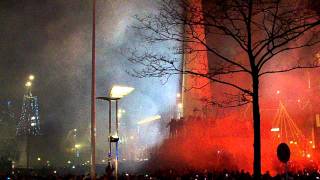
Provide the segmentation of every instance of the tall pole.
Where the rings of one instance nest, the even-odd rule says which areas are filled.
[[[118,100],[115,101],[116,105],[116,135],[119,136],[118,134],[119,132],[118,124],[119,126],[118,117]]]
[[[116,180],[118,180],[118,140],[116,143],[116,152],[115,167],[115,176]],[[116,102],[116,136],[119,137],[119,131],[118,124],[119,126],[118,121],[118,100],[114,101]]]
[[[109,147],[108,158],[108,162],[112,161],[111,160],[111,147],[112,149],[111,142],[111,138],[110,140],[111,136],[111,115],[112,105],[111,100],[107,101],[109,102],[109,117],[108,121],[109,120],[108,124],[109,132],[108,138],[109,142]]]
[[[93,0],[92,3],[93,8],[92,21],[92,78],[91,97],[91,172],[91,179],[94,180],[96,179],[96,166],[95,168],[96,162],[96,116],[95,118],[96,112],[96,106],[95,102],[96,96],[96,71],[95,42],[95,28],[96,4],[96,0]]]

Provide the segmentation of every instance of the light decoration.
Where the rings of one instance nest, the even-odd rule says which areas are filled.
[[[118,118],[121,118],[122,116],[125,112],[124,110],[120,109],[119,109],[117,113]]]
[[[273,128],[272,127],[271,132],[279,132],[280,130],[280,128]]]
[[[320,60],[320,52],[319,52],[315,54],[315,56],[318,61],[319,64]]]
[[[311,158],[311,154],[308,153],[307,156],[307,158]]]
[[[161,118],[161,116],[159,115],[156,115],[149,117],[137,122],[138,125],[146,124],[154,121],[162,119]]]
[[[25,85],[27,87],[31,87],[32,85],[33,84],[29,81],[27,81]]]
[[[29,80],[32,81],[33,81],[35,77],[33,76],[35,75],[29,75]]]
[[[297,155],[297,152],[304,151],[307,146],[305,146],[310,144],[313,145],[313,141],[307,140],[300,129],[298,127],[294,120],[292,119],[283,103],[280,100],[279,105],[279,107],[272,123],[272,127],[274,127],[270,130],[277,133],[272,133],[273,137],[273,146],[277,146],[279,144],[284,142],[285,143],[289,144],[292,149],[292,154],[293,156]]]

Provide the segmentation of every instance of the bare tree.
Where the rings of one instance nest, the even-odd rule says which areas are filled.
[[[179,65],[180,59],[147,49],[143,52],[131,51],[129,60],[140,65],[140,69],[134,69],[134,75],[141,77],[157,77],[170,76],[174,74],[187,74],[207,78],[210,82],[217,83],[234,88],[242,98],[235,100],[230,94],[233,104],[231,106],[244,104],[248,102],[252,103],[253,111],[254,143],[254,177],[260,180],[261,172],[261,147],[260,124],[259,93],[259,86],[260,78],[270,74],[287,72],[298,69],[320,67],[317,58],[307,61],[296,60],[276,57],[294,50],[309,47],[320,42],[319,26],[320,22],[319,14],[309,8],[309,3],[296,0],[219,0],[208,1],[203,0],[202,4],[206,4],[202,8],[199,0],[161,0],[159,12],[145,16],[137,16],[138,24],[136,28],[143,36],[145,41],[152,44],[167,42],[181,45],[171,49],[173,54],[179,54],[198,53],[204,50],[213,57],[210,61],[214,61],[214,65],[205,73],[190,69],[186,69]],[[235,76],[247,75],[250,80],[248,87],[231,81],[227,77],[231,74]],[[231,48],[239,54],[243,54],[242,58],[226,52],[221,45],[221,40],[226,41],[232,44]],[[191,43],[202,45],[205,49],[200,49],[187,45]],[[206,27],[202,35],[196,29],[200,26]],[[206,40],[211,37],[219,41],[210,42]],[[272,66],[275,62],[279,66]]]

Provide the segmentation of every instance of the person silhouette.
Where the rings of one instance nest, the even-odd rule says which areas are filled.
[[[109,160],[108,164],[105,169],[105,172],[108,179],[111,179],[113,175],[114,167],[112,166],[110,161]]]
[[[176,119],[172,118],[168,124],[167,123],[167,127],[169,127],[169,137],[172,138],[175,136],[176,132],[176,127],[177,123]]]

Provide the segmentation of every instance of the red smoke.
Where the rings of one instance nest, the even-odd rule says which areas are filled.
[[[236,170],[237,169],[243,169],[251,172],[253,159],[252,130],[251,123],[240,119],[234,116],[214,121],[209,119],[205,120],[197,119],[189,119],[184,121],[184,127],[180,129],[176,137],[167,140],[156,150],[152,160],[157,163],[156,166],[161,169],[174,169],[179,172],[185,171],[186,169],[195,170],[223,170],[224,168]],[[265,135],[267,134],[262,132],[264,144],[269,144],[269,138]],[[266,155],[269,152],[262,152]],[[267,169],[264,165],[263,169]],[[269,158],[269,155],[264,157]]]
[[[153,153],[151,159],[152,167],[158,170],[164,170],[173,169],[179,173],[184,173],[189,170],[196,171],[203,171],[207,170],[212,171],[222,171],[223,169],[234,170],[242,170],[252,172],[253,158],[253,132],[251,122],[246,120],[241,119],[237,116],[231,116],[226,118],[217,120],[216,121],[208,119],[204,120],[194,118],[192,119],[185,120],[184,127],[180,129],[176,137],[165,140]],[[282,164],[277,160],[276,153],[276,145],[273,144],[270,131],[271,126],[270,123],[262,122],[262,172],[270,171],[273,174],[282,172],[284,168]],[[300,169],[306,167],[307,162],[305,157],[298,157],[296,152],[292,152],[291,164],[297,166],[298,164]]]
[[[173,169],[178,172],[182,173],[188,170],[199,171],[203,171],[207,170],[211,171],[227,169],[230,170],[242,170],[252,172],[253,166],[253,133],[251,113],[252,106],[248,106],[231,110],[227,110],[227,114],[223,118],[213,119],[201,119],[193,118],[185,119],[182,127],[174,138],[170,138],[166,140],[154,150],[150,160],[151,166],[157,170],[164,170]],[[278,160],[276,154],[277,143],[274,143],[272,131],[270,131],[280,100],[282,101],[290,115],[302,132],[305,137],[305,142],[297,142],[310,147],[305,149],[297,148],[287,142],[292,152],[291,159],[289,163],[291,170],[300,170],[309,166],[317,164],[320,156],[316,153],[318,149],[313,149],[308,144],[311,139],[311,130],[313,126],[314,116],[317,111],[319,96],[316,91],[311,91],[308,85],[308,77],[301,77],[301,73],[295,73],[288,75],[277,75],[276,80],[271,83],[265,82],[261,88],[261,109],[262,172],[270,171],[271,174],[282,173],[285,167]],[[315,85],[315,76],[316,72],[310,73],[312,90]],[[307,149],[307,152],[301,153]],[[306,108],[309,106],[314,108]],[[308,158],[306,154],[310,154]],[[279,89],[279,94],[276,93]]]

